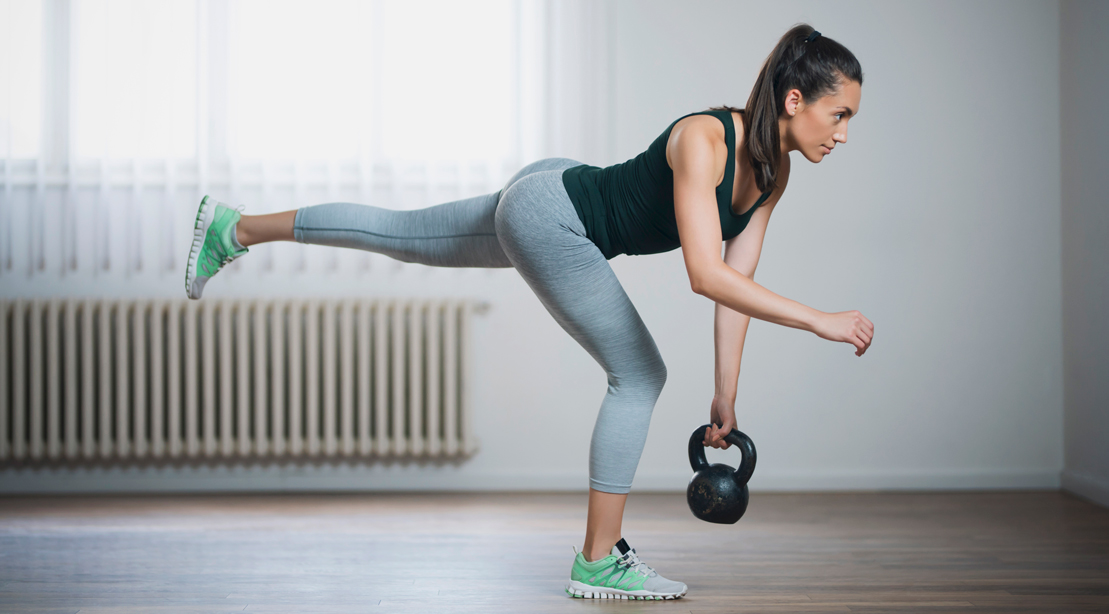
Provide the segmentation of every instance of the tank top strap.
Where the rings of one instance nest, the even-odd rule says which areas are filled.
[[[717,195],[719,203],[729,203],[728,210],[731,210],[730,205],[732,198],[732,188],[734,181],[735,160],[734,156],[735,148],[735,136],[734,123],[731,116],[731,112],[726,109],[691,112],[675,120],[671,125],[671,129],[679,121],[687,117],[702,114],[714,116],[722,122],[725,132],[725,141],[727,149],[727,157],[724,178],[717,187]]]
[[[725,172],[721,187],[726,187],[719,199],[725,204],[729,214],[733,214],[732,206],[735,165],[735,157],[736,139],[734,123],[730,111],[725,109],[712,112],[724,125],[727,151]]]

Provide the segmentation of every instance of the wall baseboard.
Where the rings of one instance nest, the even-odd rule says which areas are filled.
[[[0,494],[127,493],[278,492],[301,491],[476,491],[588,491],[587,474],[562,472],[539,473],[474,471],[464,466],[430,466],[418,463],[400,463],[384,466],[337,462],[305,464],[260,463],[251,465],[193,465],[145,467],[13,468],[0,470]],[[1059,489],[1059,471],[1030,469],[1022,471],[988,471],[897,473],[893,472],[764,472],[756,475],[751,484],[751,492],[902,491],[1029,489]],[[632,485],[635,492],[684,492],[691,472],[638,473]],[[1103,484],[1099,493],[1109,493]]]
[[[1062,473],[1062,486],[1064,490],[1105,507],[1109,507],[1109,481],[1099,479],[1090,475],[1067,470]]]

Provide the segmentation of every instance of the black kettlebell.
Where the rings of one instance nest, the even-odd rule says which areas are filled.
[[[708,522],[723,524],[732,524],[742,517],[748,505],[749,495],[747,484],[754,470],[756,462],[756,451],[753,443],[747,435],[733,428],[723,439],[742,450],[742,460],[738,470],[721,463],[708,464],[705,453],[704,438],[711,425],[707,424],[695,429],[689,441],[689,458],[694,473],[687,487],[687,502],[694,515]]]

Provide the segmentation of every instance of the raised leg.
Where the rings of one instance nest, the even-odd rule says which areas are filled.
[[[277,213],[260,215],[242,215],[236,226],[237,241],[245,247],[256,244],[274,241],[295,241],[293,230],[294,221],[297,210],[292,210]]]
[[[402,211],[346,202],[326,203],[273,214],[253,216],[243,215],[236,227],[237,240],[244,246],[273,241],[289,241],[352,248],[381,253],[402,261],[435,266],[456,267],[506,268],[512,266],[496,237],[494,218],[502,193],[520,179],[536,172],[565,169],[582,164],[569,158],[545,158],[526,165],[511,177],[501,191],[415,210]]]
[[[351,248],[381,253],[405,262],[444,267],[509,268],[512,264],[503,252],[494,230],[494,219],[500,191],[493,193],[414,210],[393,210],[368,205],[340,202],[309,206],[297,210],[292,228],[295,240],[302,243]]]

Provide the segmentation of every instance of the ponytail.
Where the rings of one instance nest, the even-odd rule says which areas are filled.
[[[808,105],[833,93],[846,81],[854,81],[862,85],[863,76],[860,64],[848,49],[834,40],[823,36],[809,25],[803,23],[795,26],[784,34],[764,62],[744,108],[739,109],[728,106],[713,107],[708,110],[727,110],[740,113],[743,119],[746,152],[760,193],[777,187],[777,177],[780,164],[781,149],[778,119],[784,111],[785,94],[797,88]]]

